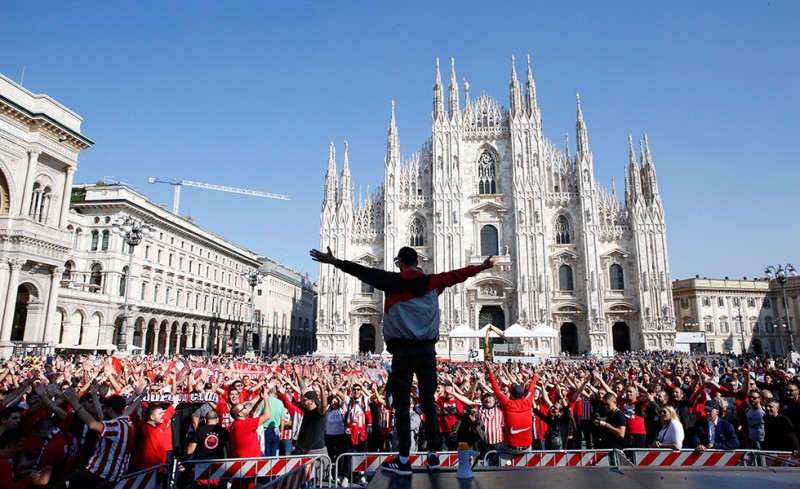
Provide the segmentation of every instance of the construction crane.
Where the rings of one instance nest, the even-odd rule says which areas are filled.
[[[288,196],[270,193],[225,186],[220,185],[183,180],[168,180],[155,177],[148,177],[148,183],[152,184],[159,183],[169,184],[174,186],[174,197],[172,213],[179,214],[180,196],[181,186],[188,186],[228,192],[254,196],[268,198],[272,198],[282,200],[291,200]]]

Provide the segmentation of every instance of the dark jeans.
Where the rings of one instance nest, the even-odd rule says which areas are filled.
[[[398,445],[398,451],[401,456],[409,456],[411,443],[410,414],[410,399],[413,375],[417,376],[420,398],[420,406],[425,416],[425,433],[429,449],[434,450],[443,444],[439,433],[438,415],[434,398],[437,381],[435,344],[431,342],[416,342],[408,341],[393,349],[392,370],[389,377],[387,388],[392,395],[392,405],[395,410]]]
[[[52,487],[55,489],[94,489],[100,485],[107,486],[108,484],[102,479],[85,469],[78,469],[60,481]]]
[[[274,457],[279,455],[280,447],[280,430],[277,428],[265,428],[264,433],[264,455],[267,457]]]

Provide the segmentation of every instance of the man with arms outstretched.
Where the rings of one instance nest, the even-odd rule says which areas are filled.
[[[389,459],[380,466],[384,469],[399,475],[408,476],[412,474],[409,459],[411,440],[409,409],[412,380],[416,373],[420,394],[420,404],[425,416],[425,425],[427,445],[432,451],[428,452],[427,465],[429,470],[438,470],[440,466],[437,450],[441,443],[434,395],[437,383],[435,346],[439,339],[439,321],[440,315],[438,297],[446,288],[462,282],[482,271],[493,267],[497,260],[490,255],[482,264],[442,273],[429,275],[425,274],[419,269],[417,252],[411,247],[402,247],[394,261],[401,273],[395,273],[368,267],[336,258],[328,247],[325,253],[315,249],[310,251],[313,260],[332,265],[341,270],[376,288],[385,292],[383,335],[389,352],[393,354],[392,367],[387,386],[388,392],[392,395],[395,412],[399,456]]]

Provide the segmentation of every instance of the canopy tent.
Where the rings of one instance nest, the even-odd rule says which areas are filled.
[[[490,327],[494,326],[493,325],[489,324],[481,328],[477,331],[480,335],[477,337],[485,338],[486,334]],[[496,332],[492,330],[489,335],[490,338],[500,338],[501,336],[496,333]]]
[[[472,338],[483,337],[478,331],[472,329],[466,325],[462,325],[455,328],[449,332],[449,338]]]
[[[554,329],[546,324],[542,323],[535,327],[532,332],[534,337],[539,337],[556,338],[560,336],[558,332]]]
[[[505,338],[525,338],[534,337],[538,336],[533,331],[526,328],[518,324],[514,324],[505,329],[504,334]]]

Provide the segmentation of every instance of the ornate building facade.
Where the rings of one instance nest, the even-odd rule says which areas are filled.
[[[81,117],[46,95],[32,93],[0,74],[0,292],[0,356],[6,356],[20,343],[40,343],[54,332],[56,306],[64,256],[68,255],[71,245],[67,224],[72,183],[77,168],[79,152],[94,145],[81,131]]]
[[[479,263],[491,254],[500,257],[496,267],[446,291],[440,296],[441,318],[439,353],[448,352],[448,331],[463,324],[475,330],[490,323],[502,329],[516,323],[530,330],[543,323],[557,329],[559,338],[529,338],[522,340],[528,353],[592,351],[599,354],[634,349],[670,349],[674,346],[675,330],[664,215],[653,161],[645,135],[637,156],[629,136],[629,161],[625,171],[625,198],[620,202],[614,189],[603,188],[595,180],[587,129],[578,98],[575,155],[568,146],[562,150],[545,137],[529,59],[524,85],[519,83],[512,59],[509,109],[485,93],[471,100],[468,82],[460,90],[453,63],[447,91],[442,84],[438,61],[433,92],[432,136],[407,158],[402,158],[393,104],[389,125],[383,185],[374,194],[355,200],[345,142],[341,173],[338,173],[335,149],[331,144],[321,213],[320,246],[330,246],[337,257],[392,271],[394,255],[401,246],[413,246],[420,254],[423,271],[435,273]],[[326,353],[382,352],[382,294],[333,267],[321,267],[318,304],[318,352]],[[453,356],[463,356],[476,340],[452,339]]]

